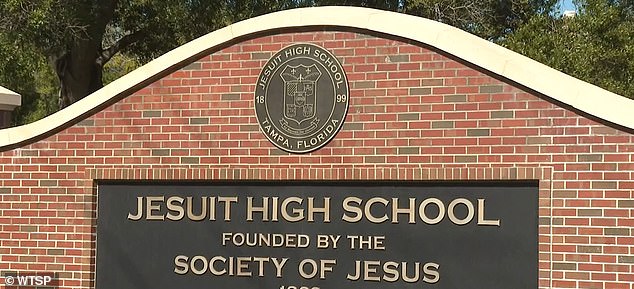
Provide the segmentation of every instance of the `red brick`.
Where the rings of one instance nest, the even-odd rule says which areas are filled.
[[[86,169],[109,167],[119,169],[160,167],[170,169],[196,166],[181,163],[181,157],[197,157],[201,166],[229,166],[258,169],[279,168],[328,168],[321,173],[337,179],[347,174],[328,170],[333,167],[374,168],[378,163],[389,168],[418,167],[544,167],[553,169],[553,198],[547,189],[539,211],[542,217],[550,215],[550,204],[554,205],[552,235],[547,227],[540,228],[540,255],[549,258],[549,240],[553,239],[553,258],[576,263],[578,271],[552,271],[553,288],[626,288],[633,278],[631,265],[619,264],[616,256],[633,255],[633,236],[605,235],[606,230],[632,227],[632,208],[618,201],[634,198],[634,148],[632,135],[560,107],[548,100],[502,82],[494,76],[422,47],[396,41],[365,36],[359,38],[352,32],[305,32],[297,35],[287,34],[261,37],[236,44],[199,60],[200,69],[178,70],[123,99],[93,116],[50,137],[20,149],[0,153],[0,188],[10,188],[11,195],[0,193],[3,209],[0,223],[2,233],[25,241],[21,244],[0,237],[0,248],[9,250],[9,255],[1,251],[3,258],[20,258],[29,253],[23,246],[61,249],[74,256],[90,251],[94,232],[89,219],[80,219],[84,190],[79,186],[92,184],[85,174]],[[253,85],[265,60],[251,60],[251,52],[274,53],[294,41],[314,42],[328,47],[343,60],[350,81],[375,81],[372,89],[353,89],[346,125],[353,125],[354,130],[340,132],[328,147],[308,155],[270,155],[280,153],[260,134],[253,112]],[[78,273],[88,273],[90,265],[76,264],[73,257],[41,258],[27,264],[0,264],[0,268],[57,268]],[[39,234],[19,232],[19,225],[40,224]],[[468,129],[489,129],[490,136],[467,137]],[[90,280],[90,274],[76,280],[64,280],[65,289]],[[191,117],[209,117],[209,125],[189,125]],[[455,164],[456,156],[474,155],[477,162]],[[602,253],[577,253],[582,246],[600,246]],[[398,148],[414,147],[421,155],[398,155]],[[432,122],[454,120],[451,128],[432,128]],[[480,85],[500,88],[502,92],[480,93]],[[41,180],[57,180],[57,187],[41,186]],[[167,148],[169,155],[154,156],[152,151]],[[142,111],[160,111],[160,117],[147,117]],[[455,102],[454,94],[465,94],[467,102]],[[547,274],[539,280],[542,287],[550,286]],[[513,110],[510,118],[493,112]],[[390,64],[390,55],[407,55]],[[68,241],[69,235],[85,243]],[[226,99],[225,94],[236,94],[236,98]],[[274,178],[274,174],[266,172],[264,178]]]

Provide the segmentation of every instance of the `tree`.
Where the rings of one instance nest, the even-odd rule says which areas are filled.
[[[484,0],[480,1],[464,0],[258,0],[251,1],[233,0],[33,0],[4,0],[0,6],[0,52],[18,54],[10,57],[21,59],[0,69],[5,85],[23,95],[25,104],[16,120],[21,122],[33,119],[25,113],[36,107],[35,116],[42,116],[56,109],[65,107],[102,87],[104,83],[192,39],[237,21],[274,11],[303,6],[332,5],[346,5],[370,7],[421,16],[452,25],[492,41],[499,42],[548,64],[596,84],[615,87],[615,92],[632,91],[631,65],[626,59],[632,59],[631,36],[632,4],[624,0],[589,0],[583,2],[580,16],[571,20],[553,17],[556,0]],[[53,87],[59,87],[56,106],[51,99]],[[18,78],[22,84],[8,85]],[[615,67],[630,67],[626,72]],[[118,59],[114,66],[111,62],[113,58]],[[580,56],[591,55],[589,60]],[[574,55],[565,51],[578,51]],[[612,54],[601,54],[604,50]]]
[[[533,18],[503,43],[507,47],[561,71],[616,93],[634,98],[634,2],[630,1],[606,0],[583,0],[577,2],[578,12],[575,17],[558,17],[551,15],[542,15]]]
[[[106,0],[8,0],[0,3],[0,29],[9,42],[21,42],[36,47],[35,51],[44,56],[54,71],[59,83],[59,106],[62,108],[103,87],[103,67],[118,53],[125,52],[144,62],[170,50],[198,36],[229,24],[239,19],[289,7],[295,1],[273,1],[171,0],[130,0],[126,1]]]
[[[547,9],[553,0],[474,1],[460,0],[278,0],[272,1],[260,0],[252,1],[230,0],[129,0],[125,1],[111,0],[6,0],[0,4],[0,28],[9,42],[18,41],[30,46],[47,60],[57,78],[59,89],[58,101],[60,109],[103,87],[104,66],[116,55],[122,53],[143,63],[194,38],[234,22],[269,12],[302,6],[323,5],[346,5],[363,6],[402,12],[423,16],[452,24],[489,39],[495,39],[514,29],[527,16]]]
[[[404,12],[410,14],[421,16],[451,25],[472,33],[482,38],[496,42],[502,40],[509,34],[515,31],[531,18],[537,15],[541,15],[550,13],[554,10],[557,0],[512,0],[508,1],[490,0],[482,0],[478,1],[466,0],[410,0],[405,2]]]
[[[14,123],[22,123],[31,122],[41,118],[57,110],[56,100],[50,96],[55,94],[57,85],[54,76],[46,64],[46,59],[41,55],[32,47],[24,43],[17,41],[9,41],[5,34],[0,32],[0,83],[20,93],[22,97],[22,105],[15,110],[14,117]]]
[[[308,0],[305,5],[344,5],[368,7],[404,13],[423,17],[445,23],[472,33],[488,40],[498,41],[514,31],[535,15],[547,14],[552,12],[555,8],[557,0],[513,0],[507,1],[489,0],[383,0]]]

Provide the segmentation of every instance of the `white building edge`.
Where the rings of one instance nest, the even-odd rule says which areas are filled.
[[[0,110],[7,111],[11,111],[15,108],[21,105],[21,96],[17,93],[10,90],[1,86],[0,87]]]

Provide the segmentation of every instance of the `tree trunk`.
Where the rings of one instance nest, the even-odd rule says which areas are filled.
[[[103,52],[102,43],[106,27],[112,18],[116,6],[117,0],[99,0],[97,5],[84,5],[77,8],[83,12],[83,17],[87,17],[94,22],[88,24],[84,35],[78,37],[71,43],[69,43],[65,50],[60,54],[50,57],[49,61],[55,70],[60,83],[59,100],[58,99],[60,109],[65,107],[81,99],[95,91],[103,87],[102,77],[103,67],[114,53],[111,53],[108,57],[104,57],[102,53]]]
[[[59,105],[60,109],[65,107],[79,100],[97,90],[103,87],[102,78],[103,65],[98,61],[100,48],[89,40],[83,40],[73,45],[73,47],[60,56],[50,60],[53,64],[60,83],[59,98]]]

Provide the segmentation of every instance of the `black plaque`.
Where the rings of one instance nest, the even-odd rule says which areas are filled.
[[[347,112],[349,100],[349,89],[345,71],[335,56],[325,49],[313,44],[304,43],[287,46],[272,56],[262,69],[257,82],[255,93],[255,111],[261,129],[264,134],[274,145],[283,150],[294,153],[306,153],[321,148],[333,139],[343,124]]]
[[[96,289],[247,288],[288,289],[305,287],[326,289],[345,288],[473,288],[537,288],[538,256],[538,190],[535,184],[516,183],[467,185],[463,184],[404,183],[396,185],[352,183],[326,184],[310,183],[273,183],[230,185],[185,185],[99,184],[98,200]],[[240,246],[240,234],[283,240],[285,245],[279,246],[273,241]],[[414,203],[415,215],[411,220],[408,210],[398,211],[395,219],[392,206],[398,202],[397,208],[405,209]],[[266,198],[269,211],[253,210],[248,215],[249,197],[254,207],[262,207]],[[190,196],[193,216],[202,215],[203,221],[188,217],[186,206]],[[338,239],[336,249],[332,238],[327,247],[317,241],[324,236]],[[323,210],[308,210],[311,204],[316,208],[329,204],[328,216]],[[144,207],[140,216],[137,209],[139,197]],[[203,199],[206,204],[206,214],[201,214]],[[275,267],[273,257],[279,264],[286,259],[282,267]],[[146,203],[149,199],[151,208],[148,216]],[[357,266],[365,271],[357,277]],[[285,206],[288,213],[286,217],[281,213]],[[183,215],[177,208],[182,203]],[[444,214],[440,213],[439,207],[444,207]]]

